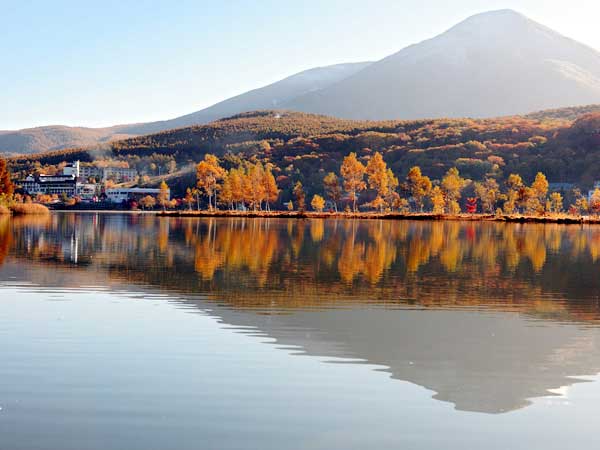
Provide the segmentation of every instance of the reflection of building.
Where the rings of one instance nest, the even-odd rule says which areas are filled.
[[[148,195],[152,196],[156,196],[160,193],[160,189],[140,188],[116,188],[114,189],[107,189],[106,192],[107,200],[113,203],[121,203],[125,201],[132,200],[138,200]],[[167,200],[171,199],[170,198],[170,190],[167,190]]]

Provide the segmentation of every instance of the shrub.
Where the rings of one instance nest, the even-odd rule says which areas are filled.
[[[34,215],[49,214],[49,209],[45,206],[41,204],[37,203],[16,203],[12,205],[11,204],[10,208],[15,215]]]

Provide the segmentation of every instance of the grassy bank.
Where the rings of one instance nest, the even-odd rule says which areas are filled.
[[[562,223],[569,224],[596,223],[600,224],[600,217],[560,215],[533,216],[523,215],[464,214],[451,215],[447,214],[442,215],[430,213],[404,213],[392,212],[388,213],[366,212],[349,213],[345,212],[332,213],[326,212],[316,212],[278,211],[274,212],[258,211],[243,212],[239,211],[218,210],[216,211],[172,211],[158,212],[158,216],[177,217],[235,217],[258,218],[293,218],[297,219],[306,218],[339,219],[392,220],[449,220],[472,221],[492,221],[526,223]]]
[[[37,203],[12,203],[9,208],[14,215],[38,215],[49,214],[50,210],[45,206],[41,204]]]

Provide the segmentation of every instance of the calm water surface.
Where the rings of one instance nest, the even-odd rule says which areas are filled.
[[[553,225],[517,225],[492,223],[222,219],[172,219],[130,215],[56,214],[46,218],[0,218],[0,450],[170,449],[537,449],[598,448],[600,397],[600,227]]]

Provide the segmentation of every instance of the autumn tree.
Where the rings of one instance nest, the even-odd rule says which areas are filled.
[[[433,206],[433,210],[432,210],[434,214],[443,214],[446,206],[446,200],[444,194],[442,190],[439,186],[435,186],[430,192],[431,201]]]
[[[267,211],[270,211],[270,204],[276,202],[279,196],[280,190],[279,190],[274,176],[270,167],[265,170],[263,177],[264,193]]]
[[[163,212],[169,205],[169,201],[170,193],[169,188],[165,181],[163,180],[160,185],[159,188],[159,192],[157,196],[157,201],[159,205],[163,208]]]
[[[531,186],[531,195],[537,198],[540,204],[541,205],[545,205],[549,184],[544,173],[538,172]]]
[[[500,190],[497,181],[493,178],[488,178],[482,183],[477,181],[474,185],[475,194],[481,201],[482,208],[483,212],[493,213],[495,210],[495,206],[498,198],[500,194]]]
[[[409,171],[407,177],[407,183],[410,193],[421,212],[423,211],[425,198],[430,195],[432,187],[431,180],[426,176],[422,175],[420,167],[414,166]]]
[[[561,213],[563,210],[563,199],[562,195],[558,192],[553,192],[550,196],[550,211],[554,213]]]
[[[575,215],[580,215],[583,213],[587,212],[589,208],[588,201],[586,197],[582,195],[580,189],[576,188],[573,191],[573,195],[575,202],[569,206],[569,213]]]
[[[505,213],[510,214],[514,213],[518,206],[522,196],[521,194],[523,190],[524,186],[521,176],[517,174],[510,174],[506,181],[507,191],[506,196],[506,200],[503,208]]]
[[[197,208],[197,210],[200,210],[200,202],[201,190],[196,187],[195,187],[191,189],[191,192],[193,196],[196,200]]]
[[[461,192],[468,183],[468,181],[461,177],[457,168],[455,167],[449,169],[441,181],[441,185],[446,201],[446,209],[451,214],[456,214],[460,213],[460,207],[458,202],[461,197]]]
[[[386,203],[392,208],[396,207],[402,203],[399,195],[396,191],[399,185],[399,179],[395,176],[389,167],[387,170],[387,176],[388,190],[387,194],[385,198]],[[404,200],[406,203],[406,199],[401,199]]]
[[[311,204],[311,206],[315,211],[322,212],[325,206],[325,201],[323,197],[317,194],[315,194],[312,199]]]
[[[475,214],[477,211],[477,198],[475,197],[468,197],[467,200],[466,205],[466,209],[467,213],[471,214]]]
[[[377,197],[373,204],[381,210],[383,210],[385,204],[384,200],[388,194],[389,190],[387,166],[380,152],[376,152],[369,161],[366,167],[366,171],[369,187],[377,192]]]
[[[231,180],[228,172],[226,172],[223,179],[220,191],[218,197],[221,203],[227,205],[230,210],[232,209],[233,205],[233,198],[231,186]]]
[[[293,193],[294,197],[296,200],[297,207],[300,212],[301,210],[301,212],[305,210],[305,195],[302,184],[299,180],[295,185],[293,189]]]
[[[335,211],[337,212],[337,203],[341,200],[342,194],[342,190],[337,176],[334,172],[330,172],[324,177],[323,182],[325,192],[330,201],[333,203]]]
[[[245,172],[243,167],[236,168],[232,168],[228,173],[227,177],[231,192],[231,199],[232,203],[239,205],[243,203],[245,198],[244,193],[244,184]]]
[[[197,166],[197,187],[203,191],[207,197],[209,209],[217,208],[217,192],[219,187],[219,183],[223,178],[225,174],[224,169],[220,166],[218,158],[215,156],[207,153],[202,161]]]
[[[184,200],[185,203],[190,211],[192,210],[192,205],[194,202],[194,196],[191,189],[189,188],[186,189],[186,194]]]
[[[600,188],[596,188],[593,192],[590,198],[589,203],[589,210],[592,214],[596,215],[600,215]]]
[[[266,195],[265,184],[264,180],[265,174],[264,166],[259,161],[256,164],[248,163],[242,182],[242,188],[245,202],[246,202],[255,210],[261,209],[262,203],[265,199]]]
[[[356,153],[353,152],[344,158],[340,171],[344,181],[344,188],[353,202],[353,210],[357,211],[357,205],[358,193],[366,188],[366,184],[363,180],[366,169],[364,165],[356,158]]]
[[[384,212],[383,211],[386,206],[386,202],[382,197],[378,195],[373,201],[368,204],[371,207],[376,210],[379,210],[380,212]]]
[[[548,183],[544,173],[538,172],[531,186],[532,187],[523,187],[520,191],[520,197],[521,203],[528,214],[543,214],[546,208],[547,195],[548,189]]]
[[[156,204],[156,199],[152,196],[148,195],[139,200],[139,205],[144,209],[150,209],[154,208]]]
[[[7,162],[4,158],[0,158],[0,195],[11,196],[14,191],[14,187],[11,178],[10,172],[8,168]]]

